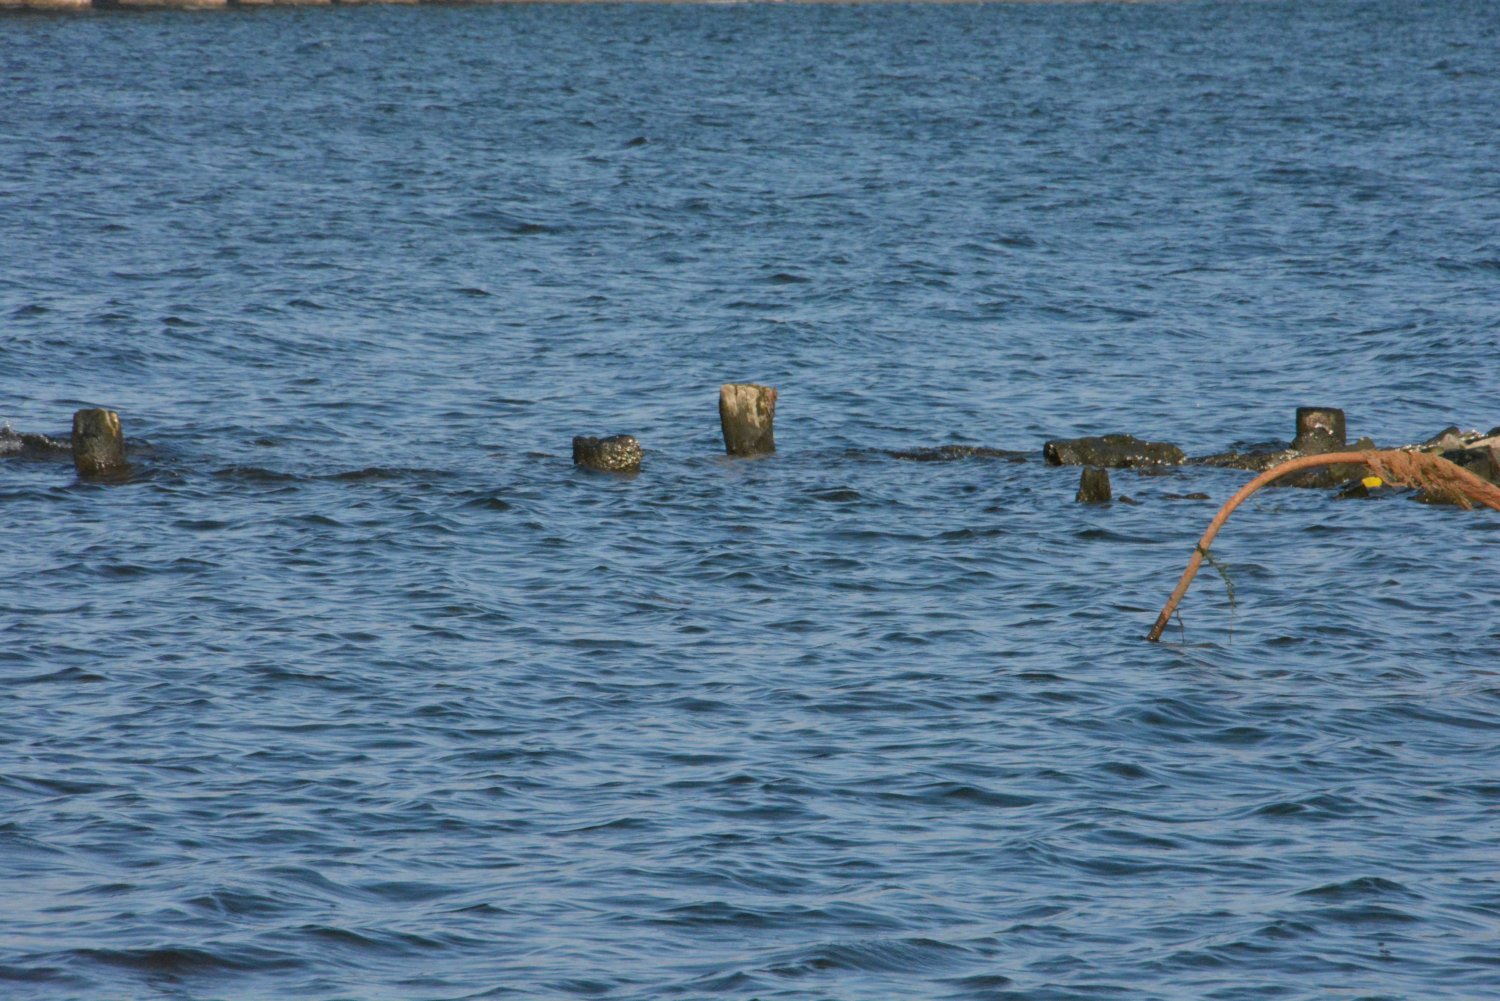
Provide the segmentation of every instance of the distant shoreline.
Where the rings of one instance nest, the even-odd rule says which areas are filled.
[[[1084,5],[1109,6],[1178,3],[1187,0],[0,0],[0,13],[126,11],[261,9],[273,7],[327,7],[387,5],[418,6],[583,5],[700,5],[713,6],[828,5],[995,5],[1073,6]]]

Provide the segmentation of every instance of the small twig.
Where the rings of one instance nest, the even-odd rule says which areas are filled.
[[[1230,637],[1232,641],[1232,632],[1237,602],[1235,588],[1232,578],[1230,577],[1224,564],[1216,559],[1211,551],[1206,550],[1203,555],[1205,561],[1219,576],[1225,587],[1230,613]],[[1178,617],[1180,622],[1180,611]]]

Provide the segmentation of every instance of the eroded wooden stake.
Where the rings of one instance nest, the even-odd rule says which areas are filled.
[[[105,409],[84,409],[74,413],[71,447],[77,473],[84,476],[98,476],[118,473],[125,469],[123,433],[118,413]]]
[[[1346,421],[1344,411],[1338,408],[1320,407],[1299,407],[1296,412],[1296,431],[1292,448],[1300,453],[1315,454],[1337,451],[1347,448]]]
[[[1085,503],[1103,503],[1112,500],[1112,491],[1109,473],[1107,469],[1096,467],[1086,467],[1081,474],[1076,500]]]
[[[754,384],[724,384],[720,390],[719,409],[723,436],[727,453],[731,455],[746,456],[775,452],[773,426],[778,393],[775,388]]]

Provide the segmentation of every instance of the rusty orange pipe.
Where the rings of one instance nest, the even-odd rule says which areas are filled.
[[[1221,507],[1200,539],[1179,581],[1147,637],[1150,642],[1157,642],[1170,618],[1188,589],[1202,562],[1211,543],[1232,512],[1260,488],[1283,476],[1306,469],[1339,464],[1358,464],[1374,468],[1369,459],[1384,453],[1368,452],[1340,452],[1298,457],[1265,471],[1246,484]],[[1470,487],[1469,497],[1500,512],[1500,489],[1456,465],[1434,456],[1436,460],[1453,467],[1445,473]]]

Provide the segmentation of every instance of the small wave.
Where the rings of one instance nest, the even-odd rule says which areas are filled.
[[[767,971],[778,976],[793,978],[811,975],[823,976],[832,971],[918,975],[948,970],[967,961],[973,954],[966,948],[928,938],[915,937],[896,939],[879,939],[862,942],[833,942],[820,944],[789,957]]]
[[[1303,912],[1304,919],[1333,923],[1339,925],[1354,926],[1406,924],[1420,923],[1423,919],[1418,915],[1390,906],[1371,904],[1360,906],[1319,908],[1311,911]]]
[[[1371,812],[1354,800],[1331,794],[1321,794],[1298,800],[1278,800],[1253,809],[1253,815],[1268,818],[1282,818],[1312,821],[1367,815]]]
[[[262,971],[295,968],[302,965],[301,961],[274,950],[246,946],[218,949],[182,946],[132,949],[79,949],[65,955],[81,960],[129,969],[158,976],[184,976],[218,972]]]
[[[525,219],[500,210],[484,208],[469,212],[464,216],[468,221],[483,229],[491,229],[517,236],[548,235],[564,232],[567,227]]]
[[[359,469],[325,474],[320,479],[345,482],[400,480],[416,478],[436,478],[448,475],[442,471],[416,468],[371,466]]]
[[[233,466],[214,471],[213,475],[218,478],[243,480],[250,482],[279,483],[295,481],[302,479],[294,474],[253,466]]]
[[[811,499],[828,502],[851,502],[863,500],[862,495],[856,490],[849,488],[829,488],[810,491],[808,495]]]
[[[1325,885],[1297,892],[1296,896],[1335,901],[1358,900],[1375,898],[1398,897],[1417,900],[1421,896],[1400,883],[1379,877],[1360,877],[1355,879]]]
[[[233,917],[267,918],[290,909],[290,903],[267,894],[241,889],[220,888],[188,900],[187,905],[215,914]]]

